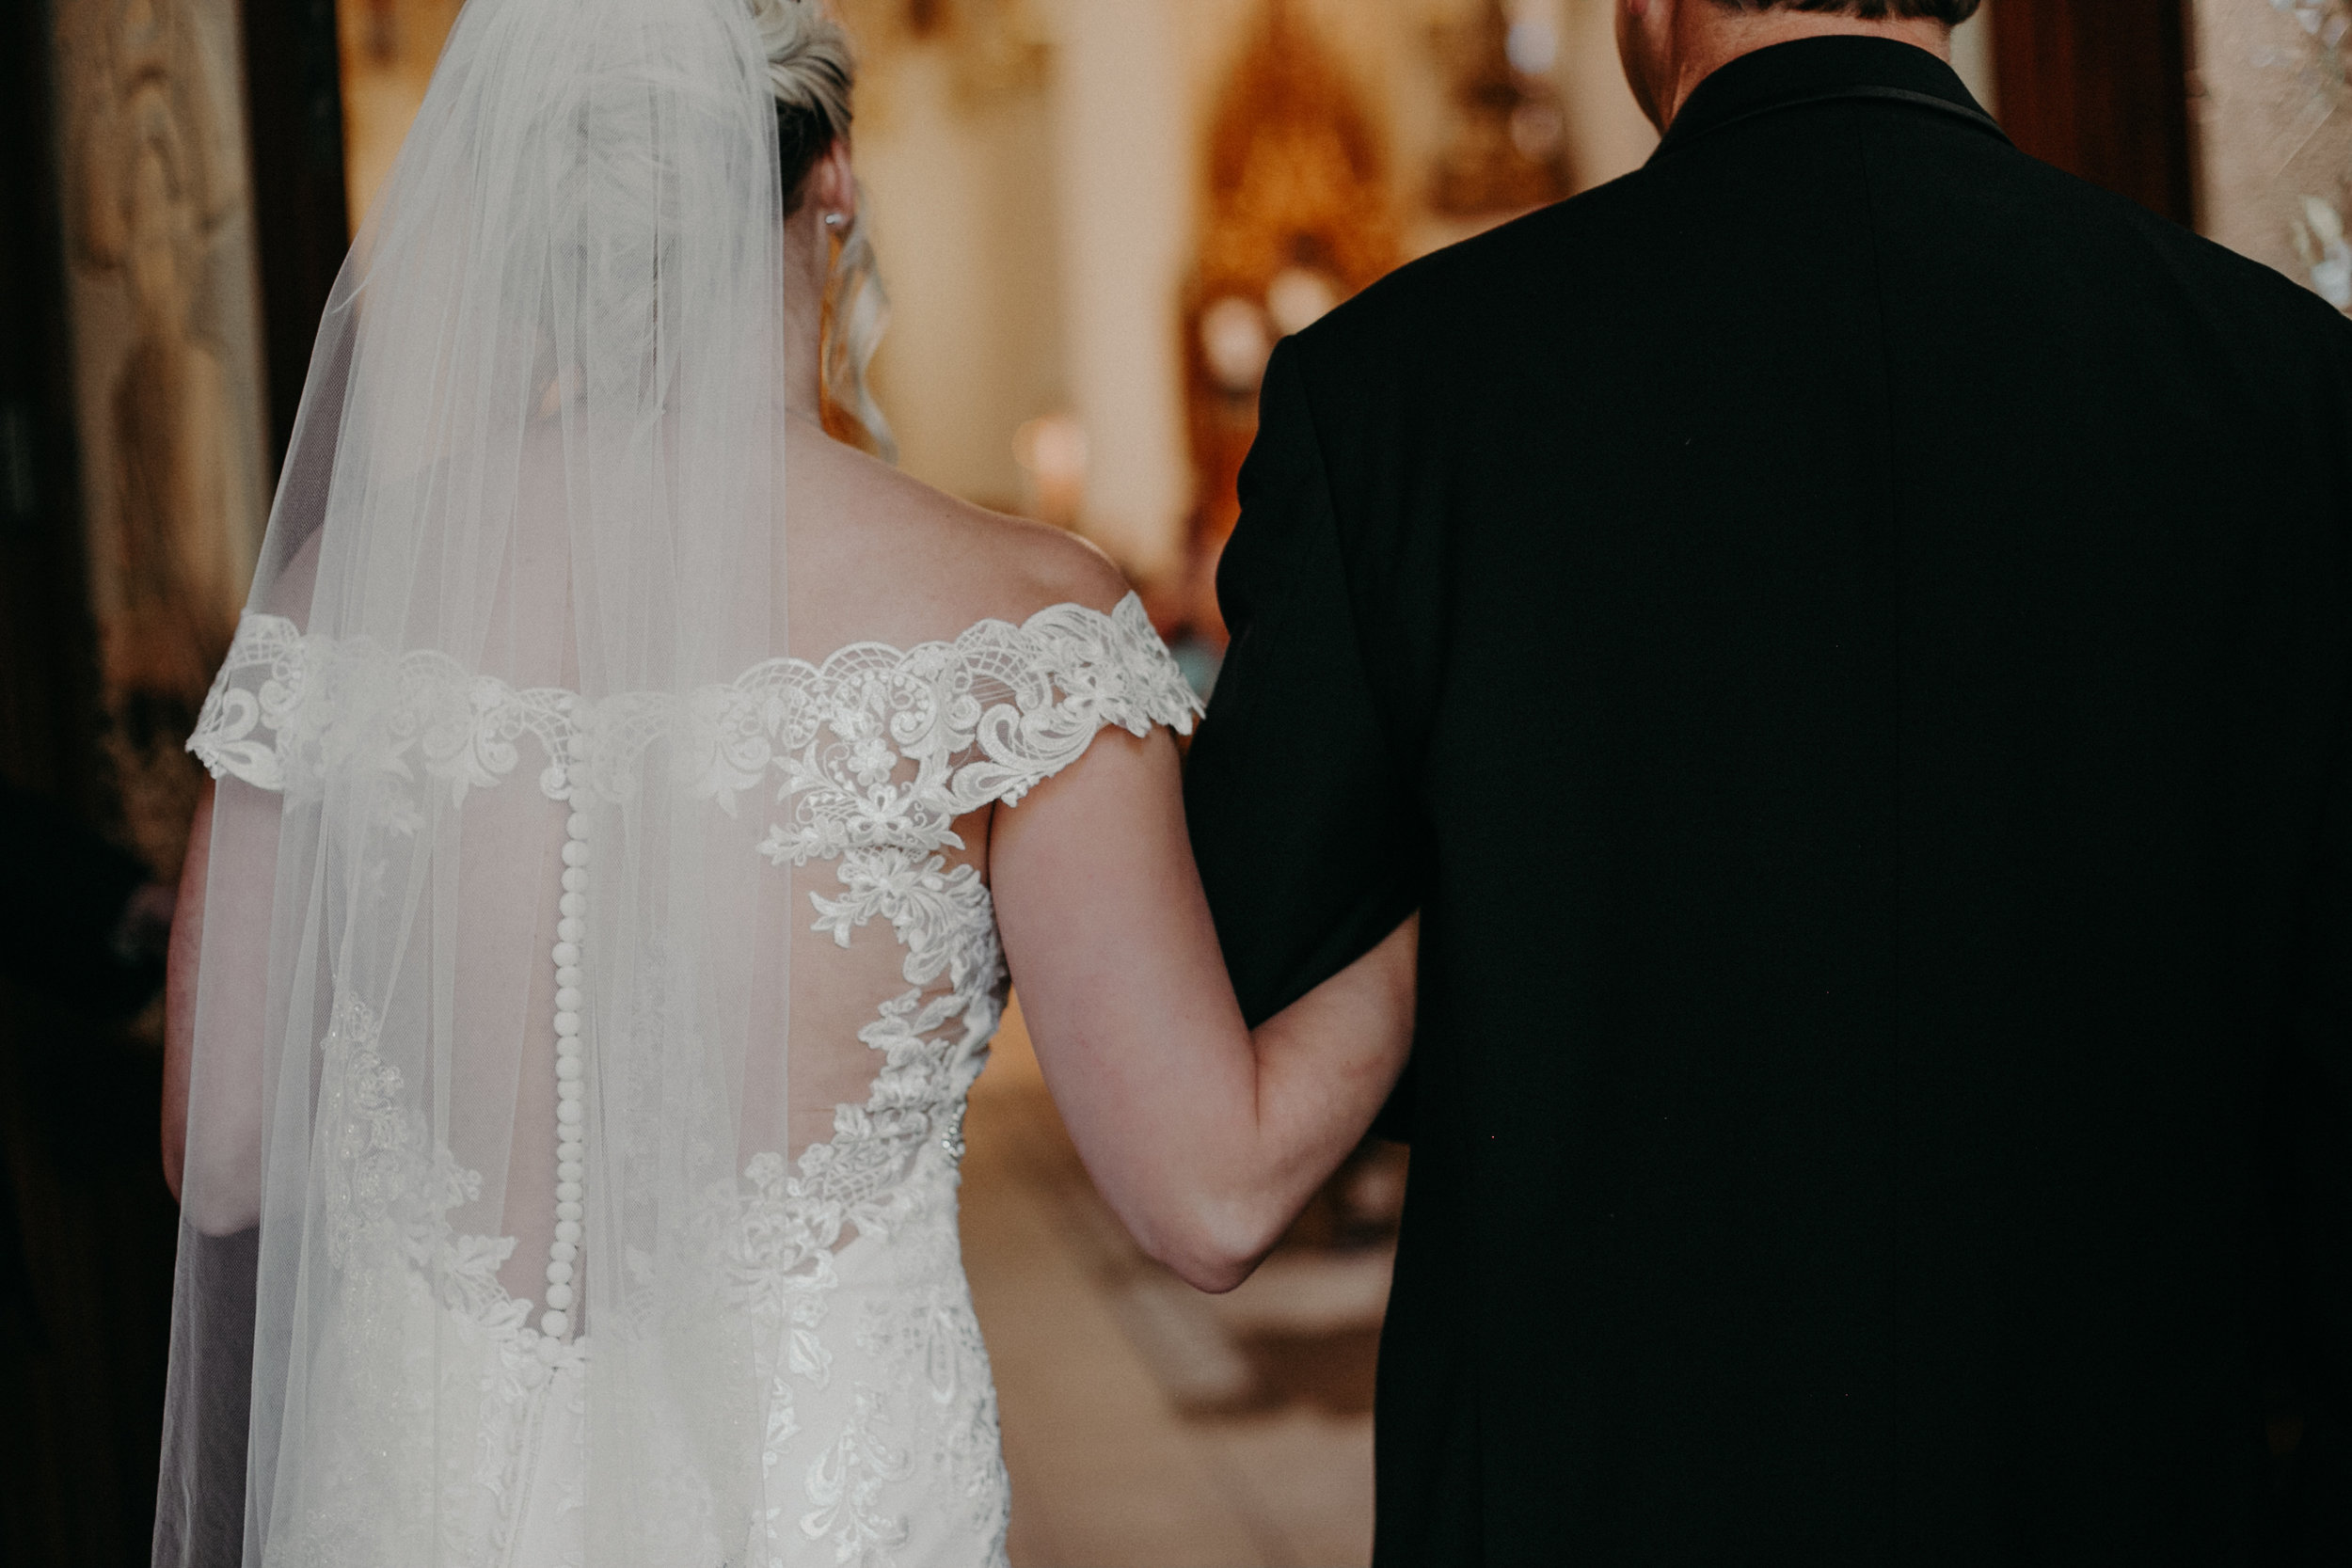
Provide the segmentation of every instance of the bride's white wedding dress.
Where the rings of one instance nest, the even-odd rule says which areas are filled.
[[[962,1271],[956,1213],[963,1103],[998,1022],[1008,983],[988,888],[955,829],[960,817],[1023,795],[1082,755],[1102,728],[1189,730],[1199,706],[1133,594],[1108,614],[1069,604],[907,649],[860,642],[818,662],[775,658],[688,701],[715,768],[712,812],[769,802],[741,851],[813,876],[799,920],[832,951],[887,929],[902,953],[890,981],[863,1003],[871,1091],[834,1109],[831,1139],[756,1153],[707,1205],[724,1306],[753,1347],[757,1452],[716,1457],[754,1474],[765,1506],[749,1545],[713,1538],[691,1479],[714,1467],[707,1452],[670,1476],[632,1477],[677,1523],[675,1564],[977,1565],[1002,1561],[1009,1499],[989,1365]],[[536,790],[564,836],[536,896],[554,975],[555,1161],[508,1176],[506,1214],[529,1193],[547,1210],[531,1230],[549,1283],[534,1301],[501,1283],[518,1238],[466,1232],[460,1222],[484,1183],[405,1101],[382,1020],[340,994],[315,1065],[311,1180],[326,1254],[309,1266],[325,1324],[297,1380],[307,1401],[365,1415],[313,1433],[299,1495],[275,1499],[269,1562],[337,1564],[443,1562],[548,1568],[583,1560],[589,1408],[599,1396],[598,1325],[573,1307],[579,1272],[635,1262],[581,1256],[586,1175],[581,991],[596,960],[575,916],[596,857],[589,805],[611,782],[633,776],[627,749],[663,727],[624,698],[593,705],[558,689],[518,689],[441,656],[302,635],[289,620],[247,616],[190,746],[214,771],[295,800],[353,761],[452,792]],[[422,1445],[430,1466],[386,1466],[382,1456]]]

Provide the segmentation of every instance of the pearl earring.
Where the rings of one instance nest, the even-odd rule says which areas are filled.
[[[845,221],[843,214],[830,212],[823,214],[823,223],[828,229],[838,230]]]

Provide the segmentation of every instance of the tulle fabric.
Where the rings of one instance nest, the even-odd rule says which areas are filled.
[[[226,778],[215,803],[199,989],[157,1563],[485,1561],[516,1508],[493,1456],[516,1450],[499,1378],[581,1402],[585,1438],[564,1497],[589,1564],[740,1562],[770,1512],[759,1466],[758,1354],[727,1282],[747,1152],[785,1146],[785,1039],[789,885],[754,852],[760,823],[731,807],[756,776],[731,763],[732,718],[702,695],[784,647],[781,196],[765,60],[742,0],[469,0],[396,166],[338,281],[324,321],[252,600],[331,652],[332,693],[310,690],[276,793]],[[556,942],[577,948],[585,1085],[576,1294],[564,1332],[544,1332],[556,1196]],[[582,863],[576,927],[559,927],[567,852]]]

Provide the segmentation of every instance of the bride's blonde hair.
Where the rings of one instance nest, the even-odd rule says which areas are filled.
[[[752,12],[765,50],[777,117],[786,215],[801,209],[809,173],[831,147],[850,134],[856,62],[847,33],[818,0],[753,0]],[[887,323],[888,309],[866,224],[862,190],[857,215],[835,238],[835,252],[824,305],[819,379],[828,431],[895,462],[896,441],[869,387],[867,372]]]

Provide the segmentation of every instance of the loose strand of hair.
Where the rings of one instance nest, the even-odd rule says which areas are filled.
[[[820,350],[820,377],[824,420],[828,432],[895,465],[898,457],[897,440],[871,389],[868,372],[888,323],[888,303],[864,214],[866,195],[860,186],[858,214],[838,240],[825,302]]]

